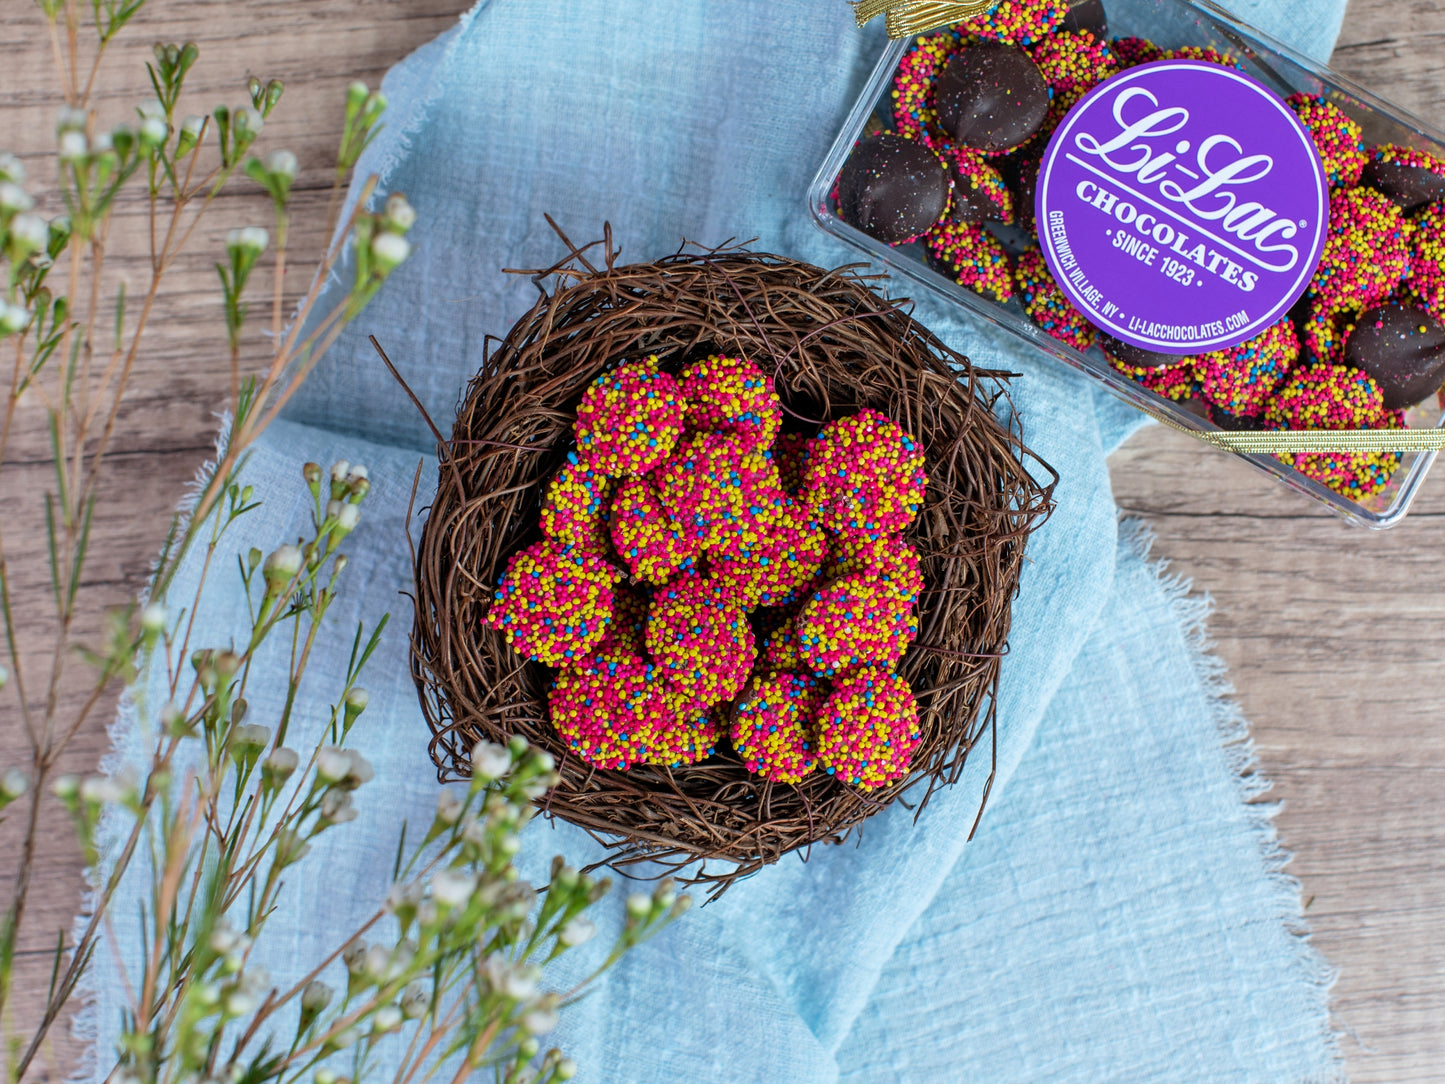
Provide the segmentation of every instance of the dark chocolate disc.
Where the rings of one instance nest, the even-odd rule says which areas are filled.
[[[1069,0],[1069,8],[1059,28],[1063,32],[1073,32],[1088,31],[1101,41],[1107,38],[1107,24],[1105,8],[1101,0]]]
[[[1423,166],[1381,161],[1372,158],[1365,166],[1361,180],[1362,185],[1375,188],[1406,211],[1411,211],[1427,203],[1445,199],[1445,176]]]
[[[991,152],[1006,150],[1024,142],[1040,128],[1048,112],[1049,89],[1035,62],[1021,48],[995,41],[983,41],[958,49],[937,79],[935,89],[936,112],[941,126],[959,144]]]
[[[839,214],[844,220],[883,242],[894,244],[914,239],[939,220],[948,205],[949,179],[941,159],[925,145],[892,133],[884,133],[866,138],[856,146],[839,174],[838,189]]]
[[[1151,369],[1180,364],[1186,360],[1187,355],[1177,355],[1151,351],[1118,339],[1101,330],[1098,334],[1099,345],[1107,355],[1122,364],[1138,368]]]
[[[1385,305],[1367,312],[1359,318],[1345,345],[1345,363],[1364,372],[1376,381],[1382,393],[1384,407],[1388,410],[1402,409],[1421,401],[1445,383],[1445,326],[1422,309],[1397,305]]]

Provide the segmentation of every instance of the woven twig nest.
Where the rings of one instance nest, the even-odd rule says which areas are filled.
[[[652,859],[676,870],[704,858],[686,879],[719,889],[788,853],[821,841],[839,842],[865,819],[923,782],[920,806],[935,786],[952,781],[993,721],[995,691],[1027,536],[1049,511],[1052,481],[1041,484],[1023,466],[1031,455],[993,413],[1007,374],[977,370],[850,269],[832,271],[744,248],[680,253],[655,263],[614,266],[610,243],[604,268],[596,268],[576,249],[563,265],[533,273],[543,296],[488,356],[467,390],[450,441],[442,446],[437,492],[417,550],[413,671],[433,737],[429,748],[443,781],[466,776],[473,743],[520,734],[554,754],[563,780],[544,801],[545,811],[585,829],[610,848],[608,864],[619,867]],[[519,657],[483,620],[509,556],[538,539],[541,495],[569,452],[576,407],[584,391],[612,362],[655,354],[668,372],[713,353],[749,358],[774,376],[787,427],[812,434],[827,420],[871,406],[891,417],[924,445],[929,482],[924,509],[904,537],[919,552],[926,586],[919,603],[919,635],[898,668],[918,699],[923,737],[904,782],[868,792],[816,772],[799,785],[770,783],[748,772],[724,740],[715,756],[693,767],[597,769],[570,754],[548,721],[549,670]],[[1054,473],[1036,459],[1040,476]]]

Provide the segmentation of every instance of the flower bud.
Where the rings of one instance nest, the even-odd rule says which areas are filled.
[[[296,751],[286,747],[279,747],[266,756],[261,765],[263,783],[273,790],[285,784],[299,765],[299,755]]]
[[[21,331],[30,323],[31,313],[23,307],[0,300],[0,335],[10,334]]]
[[[440,904],[454,908],[464,907],[470,899],[476,888],[477,880],[476,876],[463,870],[442,869],[432,876],[432,896]]]
[[[80,131],[66,131],[60,135],[58,142],[58,157],[63,162],[74,162],[85,158],[89,149],[85,135]]]
[[[251,105],[245,105],[234,110],[232,114],[232,122],[235,132],[247,135],[253,139],[261,132],[264,126],[264,121],[259,111]]]
[[[24,212],[15,215],[10,224],[10,246],[17,259],[22,259],[26,254],[45,249],[49,239],[49,229],[45,220],[32,212]]]
[[[334,789],[326,792],[321,799],[319,814],[321,819],[331,825],[337,825],[350,822],[356,818],[358,814],[352,803],[351,791]]]
[[[246,750],[252,749],[257,750],[265,747],[271,741],[271,730],[266,726],[259,724],[244,724],[234,728],[232,736],[232,743],[236,748]]]
[[[410,242],[398,234],[384,232],[377,235],[371,242],[371,254],[378,268],[384,272],[389,272],[406,260],[410,253],[411,247]]]
[[[228,232],[226,238],[226,246],[229,251],[254,258],[259,256],[269,246],[269,233],[264,227],[249,226],[238,229],[234,229]]]
[[[326,746],[318,751],[316,762],[316,775],[325,783],[338,783],[345,779],[351,768],[351,761],[346,750],[336,746]]]
[[[282,177],[289,181],[295,178],[299,169],[297,157],[288,150],[280,149],[271,152],[264,158],[264,167],[266,171],[274,176]]]
[[[313,462],[308,462],[304,464],[302,469],[303,477],[309,487],[315,489],[320,483],[322,476],[321,466]]]
[[[29,780],[26,774],[17,768],[11,767],[0,773],[0,809],[27,793],[29,787]]]
[[[559,1019],[557,1010],[549,1005],[541,1005],[523,1014],[521,1022],[524,1029],[532,1035],[542,1035],[553,1031],[557,1026]]]
[[[164,120],[166,116],[166,111],[162,102],[157,99],[153,98],[142,102],[137,106],[137,112],[142,120],[157,119]]]
[[[564,1057],[558,1062],[554,1071],[556,1079],[560,1081],[564,1081],[572,1079],[576,1075],[578,1067],[575,1061],[570,1058]]]
[[[369,478],[369,469],[365,466],[361,464],[352,464],[346,473],[345,480],[349,482],[353,482],[359,479],[364,479]]]
[[[348,789],[354,789],[374,779],[374,770],[371,764],[361,753],[353,749],[346,751],[349,763],[349,768],[342,784]]]
[[[399,1005],[403,1016],[407,1019],[418,1019],[426,1013],[430,1003],[430,997],[424,986],[420,983],[412,983],[405,988],[399,999]]]
[[[51,786],[52,793],[63,802],[71,802],[78,796],[80,787],[80,778],[73,774],[65,774],[56,778]]]
[[[151,603],[145,607],[142,612],[140,622],[142,631],[151,636],[155,636],[164,632],[168,618],[166,608],[161,603]]]
[[[472,780],[484,783],[501,778],[511,766],[511,756],[507,748],[489,741],[483,740],[475,744],[471,752]]]
[[[57,135],[69,131],[83,131],[87,123],[87,114],[84,110],[67,106],[61,106],[57,112],[56,129]]]
[[[343,701],[346,722],[349,724],[366,709],[369,703],[369,692],[364,688],[354,685],[346,694]]]
[[[147,118],[141,123],[138,133],[140,142],[143,147],[158,147],[164,143],[169,134],[169,127],[163,118]]]
[[[359,80],[351,82],[347,89],[347,104],[349,108],[358,109],[363,105],[369,93],[369,89],[365,83]]]
[[[651,912],[652,900],[646,893],[633,893],[626,899],[626,910],[630,917],[641,919]]]
[[[416,219],[416,213],[403,194],[399,193],[394,193],[387,199],[383,213],[384,220],[387,226],[404,233],[412,227]]]
[[[374,1034],[386,1034],[400,1027],[403,1019],[403,1014],[400,1008],[394,1005],[386,1005],[377,1010],[372,1021],[372,1030]]]
[[[354,1045],[360,1037],[359,1033],[355,1027],[349,1027],[343,1029],[335,1034],[324,1044],[324,1049],[339,1050],[346,1049]]]
[[[337,460],[330,469],[330,478],[333,483],[344,483],[352,466],[345,460]]]
[[[12,182],[18,185],[23,184],[26,175],[24,166],[20,159],[8,152],[0,152],[0,182]]]
[[[2,181],[0,185],[0,211],[15,212],[26,212],[31,210],[34,205],[33,197],[17,184],[9,181]]]
[[[439,792],[437,805],[436,820],[440,825],[449,826],[454,825],[460,817],[465,803],[463,797],[450,789],[444,789]]]
[[[378,944],[369,947],[363,960],[363,973],[369,978],[376,982],[384,980],[389,969],[390,961],[390,953],[384,945]]]
[[[198,146],[207,121],[204,116],[192,114],[185,117],[181,124],[177,140],[176,153],[179,158]]]
[[[677,897],[676,884],[672,878],[665,878],[656,887],[653,894],[653,899],[660,909],[666,909],[672,906]]]
[[[304,1015],[314,1016],[324,1010],[330,1003],[334,995],[333,989],[325,983],[319,980],[310,980],[303,989],[300,1001],[301,1010]]]
[[[565,924],[559,932],[558,939],[561,944],[568,947],[575,947],[585,943],[593,938],[598,930],[595,923],[583,916],[577,916]]]
[[[358,938],[348,943],[344,949],[342,955],[343,962],[349,974],[358,975],[364,973],[368,944],[362,939]]]

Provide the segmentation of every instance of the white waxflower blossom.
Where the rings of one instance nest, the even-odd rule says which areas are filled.
[[[385,1034],[395,1030],[402,1025],[403,1015],[401,1009],[393,1005],[386,1005],[377,1010],[372,1021],[372,1031],[377,1034]]]
[[[319,778],[328,783],[336,783],[346,778],[351,769],[351,762],[346,750],[336,746],[327,746],[318,751],[316,762],[316,771]]]
[[[0,185],[0,210],[15,212],[25,212],[30,210],[34,204],[33,198],[18,184],[11,181],[2,181]]]
[[[259,724],[243,724],[234,728],[232,739],[233,743],[239,748],[263,748],[271,741],[271,730],[266,726]]]
[[[358,714],[364,711],[369,705],[369,691],[359,686],[353,686],[346,694],[344,701],[345,707]]]
[[[86,127],[87,115],[84,110],[67,106],[61,106],[57,112],[56,129],[57,133],[73,130],[82,130]]]
[[[46,246],[49,236],[49,227],[42,217],[32,212],[17,213],[10,223],[11,241],[24,251],[29,252],[42,249]]]
[[[342,955],[343,962],[348,972],[352,975],[360,975],[364,970],[368,947],[367,943],[362,939],[358,938],[348,943],[344,949]]]
[[[146,118],[139,127],[139,136],[141,143],[150,146],[158,146],[164,142],[169,134],[169,127],[163,118]]]
[[[333,825],[347,823],[357,818],[358,813],[353,804],[350,791],[334,789],[326,792],[321,801],[319,813],[322,819]]]
[[[101,776],[89,776],[82,781],[79,788],[80,797],[87,803],[96,805],[121,803],[126,799],[126,791],[113,779]]]
[[[303,989],[300,1001],[302,1011],[313,1015],[322,1011],[328,1006],[334,995],[333,989],[325,983],[319,980],[310,980]]]
[[[259,256],[269,245],[269,232],[263,227],[249,226],[229,231],[226,236],[226,245],[229,250],[239,250],[253,256]]]
[[[28,326],[31,318],[31,313],[23,307],[0,300],[0,335],[18,332]]]
[[[266,171],[271,174],[284,176],[288,179],[294,179],[297,174],[299,166],[296,156],[288,150],[280,149],[271,152],[266,156],[263,163]]]
[[[500,778],[507,772],[511,765],[511,755],[506,747],[483,739],[473,746],[471,755],[472,777],[487,782]]]
[[[576,1074],[578,1070],[577,1062],[570,1058],[564,1057],[558,1063],[554,1071],[555,1076],[559,1080],[564,1081],[572,1079]]]
[[[464,798],[453,790],[448,788],[440,791],[438,797],[436,819],[446,825],[454,825],[460,817],[464,806]]]
[[[293,576],[301,569],[302,555],[300,548],[293,544],[284,544],[268,555],[263,566],[263,572],[269,580],[273,574],[280,577],[283,581]]]
[[[153,98],[142,102],[137,107],[137,112],[142,119],[159,119],[164,120],[166,113],[164,105],[157,99]]]
[[[529,1010],[522,1017],[522,1026],[529,1034],[540,1035],[548,1033],[555,1029],[559,1021],[558,1013],[555,1009],[548,1007],[540,1007]]]
[[[88,152],[89,148],[85,135],[79,131],[66,131],[60,137],[58,143],[58,154],[61,161],[70,162],[76,161],[84,158]]]
[[[355,750],[347,750],[347,755],[350,762],[349,769],[345,779],[347,785],[353,788],[358,787],[374,779],[374,770],[371,764],[362,754]]]
[[[299,764],[299,754],[294,750],[287,747],[280,747],[269,753],[262,763],[262,772],[283,781],[288,778],[295,771]]]
[[[329,1041],[328,1045],[338,1050],[347,1049],[356,1043],[360,1037],[358,1030],[354,1027],[348,1027],[335,1034]]]
[[[342,482],[346,481],[352,464],[345,460],[337,460],[330,469],[330,477],[333,482]]]
[[[12,767],[0,774],[0,799],[7,801],[12,801],[24,795],[29,790],[29,779],[22,770]]]
[[[71,774],[65,774],[56,778],[51,787],[52,793],[62,801],[67,801],[75,798],[79,793],[81,782],[78,776]]]
[[[26,174],[23,163],[14,155],[8,152],[0,152],[0,181],[7,181],[17,184],[23,184]]]
[[[181,124],[181,132],[192,140],[199,140],[207,118],[201,115],[192,114],[185,117]]]
[[[404,232],[410,229],[416,220],[416,212],[406,199],[401,193],[393,193],[386,201],[384,212],[384,217],[389,224]]]
[[[112,152],[114,144],[114,138],[112,132],[98,132],[91,143],[91,151],[96,154]],[[129,134],[129,127],[119,124],[115,130]]]
[[[335,519],[338,530],[343,534],[349,534],[359,522],[360,507],[340,500],[332,500],[327,503],[325,511],[326,519]]]
[[[526,1001],[535,996],[542,977],[540,968],[531,964],[518,964],[507,969],[502,976],[501,989],[506,995],[519,1001]]]
[[[238,108],[232,112],[232,122],[235,130],[247,132],[253,137],[261,132],[264,126],[264,120],[258,110],[252,106],[247,105]]]
[[[424,1015],[429,1006],[430,1000],[429,994],[421,983],[412,983],[405,988],[399,1000],[400,1009],[404,1017],[408,1019],[416,1019]]]
[[[165,629],[168,619],[168,614],[165,606],[159,603],[151,603],[143,610],[140,621],[142,630],[152,634],[158,634]]]
[[[221,956],[226,956],[238,953],[244,953],[250,944],[250,939],[235,929],[227,917],[223,916],[214,923],[208,943],[212,951]]]
[[[475,875],[462,870],[441,869],[432,877],[432,895],[437,902],[453,908],[464,907],[476,890],[477,880]]]
[[[348,482],[352,482],[362,479],[369,479],[369,471],[367,467],[361,464],[351,464],[344,478]]]
[[[410,241],[395,233],[380,233],[371,241],[371,253],[378,266],[384,270],[391,270],[407,259],[411,249]]]
[[[566,923],[559,932],[558,937],[561,944],[570,947],[574,947],[585,943],[593,938],[597,932],[597,928],[594,922],[584,916],[577,916]]]
[[[644,917],[650,912],[652,903],[651,897],[644,893],[635,893],[628,896],[626,903],[626,909],[629,914],[636,918]]]
[[[376,981],[380,981],[385,978],[389,968],[390,954],[385,945],[377,944],[369,947],[365,955],[363,963],[363,974]]]

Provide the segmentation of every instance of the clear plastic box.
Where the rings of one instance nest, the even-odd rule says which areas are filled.
[[[1122,398],[1159,419],[1193,432],[1219,431],[1216,426],[1114,371],[1097,346],[1084,353],[1046,334],[1027,317],[1016,299],[1003,305],[963,287],[931,267],[920,244],[892,247],[847,224],[836,215],[832,200],[835,181],[850,151],[873,117],[892,129],[890,87],[900,59],[915,39],[892,42],[880,58],[865,87],[807,193],[812,217],[822,229],[859,249],[890,271],[962,306],[1061,361],[1093,376]],[[1410,145],[1445,158],[1445,140],[1421,121],[1393,107],[1340,74],[1252,28],[1207,0],[1105,0],[1110,37],[1140,36],[1168,50],[1188,45],[1207,46],[1241,59],[1246,72],[1284,97],[1295,93],[1324,94],[1362,126],[1367,146],[1385,142]],[[1242,455],[1285,485],[1319,501],[1350,522],[1373,528],[1387,528],[1399,522],[1406,514],[1437,452],[1406,453],[1388,485],[1379,493],[1357,502],[1303,475],[1271,455]],[[1406,411],[1409,427],[1436,427],[1445,422],[1433,398]],[[1216,451],[1201,445],[1202,455]]]

